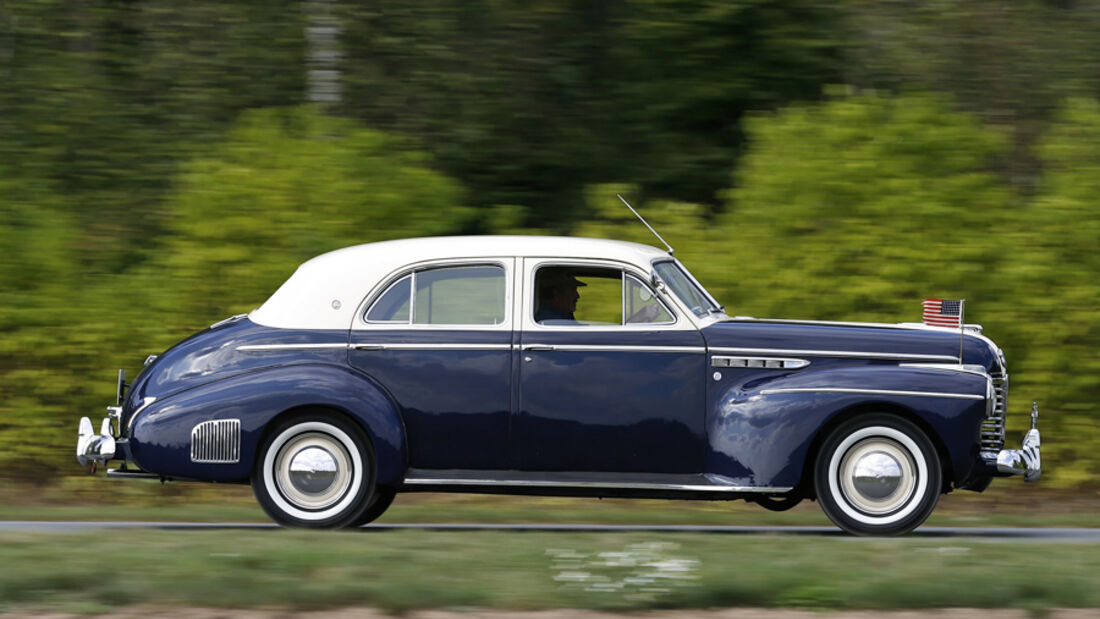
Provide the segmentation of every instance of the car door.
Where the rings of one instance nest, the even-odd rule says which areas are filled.
[[[569,261],[524,258],[518,384],[518,408],[512,426],[513,459],[518,469],[528,471],[699,473],[703,471],[704,445],[705,344],[698,330],[649,286],[649,276],[625,264],[597,261]],[[555,302],[549,284],[571,288],[561,295],[564,307],[549,311],[545,305]],[[575,296],[575,309],[568,307]]]
[[[349,360],[353,366],[376,380],[395,399],[402,413],[406,433],[410,469],[508,469],[508,435],[511,406],[513,257],[422,265],[396,273],[368,299],[350,331]]]

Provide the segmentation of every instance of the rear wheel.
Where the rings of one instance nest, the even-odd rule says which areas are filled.
[[[355,525],[369,507],[374,488],[374,454],[369,442],[361,430],[350,422],[333,415],[315,414],[294,418],[282,423],[271,432],[262,444],[252,478],[252,489],[263,510],[274,520],[282,525],[317,528],[337,528]]]
[[[940,462],[932,443],[921,429],[904,419],[887,415],[870,415],[851,420],[837,428],[824,442],[816,460],[814,474],[815,490],[823,511],[836,525],[849,532],[860,535],[901,535],[919,526],[932,512],[938,501],[942,484]]]

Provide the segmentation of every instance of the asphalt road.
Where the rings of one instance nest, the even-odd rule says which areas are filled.
[[[432,531],[496,531],[623,532],[696,533],[751,535],[794,535],[845,536],[844,532],[832,527],[800,526],[753,526],[635,525],[549,524],[459,524],[443,523],[423,524],[384,523],[368,525],[360,529],[364,532],[410,529]],[[959,538],[1004,541],[1027,541],[1100,542],[1100,529],[1088,528],[990,528],[968,527],[922,527],[907,536],[911,538]],[[279,530],[278,525],[266,523],[126,522],[34,521],[0,521],[0,531],[18,531],[59,533],[125,529],[194,530],[220,530],[232,529]]]

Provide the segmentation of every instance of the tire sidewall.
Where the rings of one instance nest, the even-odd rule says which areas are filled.
[[[252,485],[255,496],[263,509],[272,519],[282,525],[311,528],[338,528],[353,525],[368,508],[375,484],[375,459],[372,446],[364,432],[354,424],[335,415],[321,414],[308,414],[294,417],[278,424],[263,440],[253,468]],[[321,433],[340,443],[347,452],[353,467],[352,479],[346,492],[332,505],[320,510],[305,510],[294,505],[282,495],[275,480],[275,461],[281,447],[296,437],[307,433]]]
[[[814,476],[815,490],[822,509],[835,524],[848,532],[860,535],[902,535],[914,529],[926,520],[937,504],[942,486],[942,471],[939,458],[934,446],[925,433],[914,424],[902,418],[889,415],[877,414],[862,416],[844,423],[831,433],[822,445],[815,462]],[[869,438],[882,438],[893,442],[912,458],[917,476],[916,485],[911,498],[898,509],[888,514],[878,516],[860,510],[845,497],[839,481],[839,466],[845,453],[852,447]]]

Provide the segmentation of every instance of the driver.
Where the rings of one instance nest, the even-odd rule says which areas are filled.
[[[538,280],[539,307],[535,316],[535,320],[540,323],[559,324],[573,324],[577,322],[574,316],[580,296],[577,288],[587,286],[584,282],[576,279],[568,269],[546,269],[540,272]]]

